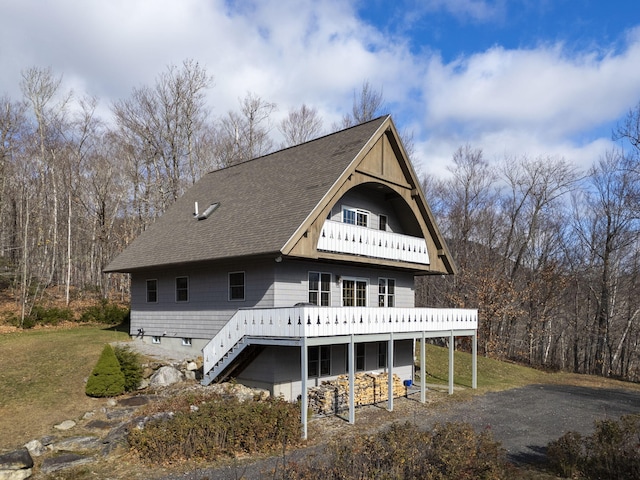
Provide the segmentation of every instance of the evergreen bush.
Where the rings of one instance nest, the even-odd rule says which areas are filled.
[[[125,376],[122,371],[119,362],[111,345],[107,344],[104,348],[98,361],[87,381],[85,392],[88,396],[97,397],[110,397],[122,394],[125,390]]]
[[[129,347],[116,346],[114,350],[115,354],[125,378],[125,391],[129,392],[137,389],[142,379],[143,371],[140,360],[140,355],[128,348]]]
[[[129,316],[129,309],[121,307],[116,304],[110,303],[104,298],[99,305],[95,305],[87,308],[82,314],[79,321],[84,322],[101,323],[111,325],[116,325],[121,324],[127,321]]]

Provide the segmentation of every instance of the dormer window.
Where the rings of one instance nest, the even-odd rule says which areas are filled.
[[[342,211],[342,219],[343,223],[366,227],[368,227],[369,221],[369,212],[365,210],[349,207],[343,206]]]

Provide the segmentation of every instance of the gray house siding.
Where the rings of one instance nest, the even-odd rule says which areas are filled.
[[[351,278],[364,279],[368,282],[367,305],[378,306],[378,278],[393,278],[396,282],[395,307],[414,307],[414,279],[411,274],[399,271],[307,261],[288,260],[279,263],[272,259],[260,259],[252,262],[223,263],[138,272],[132,274],[132,308],[130,334],[148,343],[158,340],[163,347],[180,350],[199,351],[240,308],[262,308],[291,306],[309,300],[308,275],[310,271],[331,273],[330,306],[342,306],[342,285],[338,279]],[[229,300],[229,273],[241,271],[245,274],[245,300]],[[176,280],[179,276],[188,278],[188,301],[176,301]],[[157,284],[157,302],[147,302],[147,280],[155,280]],[[191,346],[183,346],[183,339],[190,339]]]
[[[249,386],[267,389],[275,396],[281,395],[288,399],[295,400],[302,392],[300,360],[300,348],[271,346],[264,349],[255,360],[243,371],[237,377],[238,382]],[[395,340],[394,345],[394,362],[393,373],[403,379],[413,379],[413,357],[414,341],[410,340]],[[347,373],[347,356],[348,348],[346,344],[331,345],[331,375],[312,377],[308,379],[308,386],[315,386]],[[366,342],[365,347],[365,368],[361,371],[376,372],[386,372],[387,368],[378,366],[378,342]]]
[[[367,306],[378,306],[378,278],[392,278],[396,281],[395,298],[395,307],[414,308],[414,276],[410,273],[401,272],[396,270],[380,269],[316,262],[294,261],[285,261],[277,265],[274,277],[274,307],[281,307],[291,306],[297,303],[309,301],[308,295],[309,291],[308,280],[309,272],[331,273],[330,296],[331,306],[336,307],[342,306],[342,286],[337,277],[366,279],[368,283],[367,300]]]
[[[136,272],[132,274],[131,285],[131,304],[132,308],[130,334],[150,343],[153,337],[159,337],[163,346],[172,347],[178,343],[172,339],[179,339],[178,344],[182,344],[182,338],[192,339],[192,348],[200,350],[233,315],[240,308],[262,308],[274,306],[274,274],[271,262],[259,260],[252,262],[246,261],[234,263],[226,263]],[[229,272],[245,272],[245,300],[229,300]],[[176,301],[176,277],[188,277],[188,301]],[[147,302],[147,280],[157,280],[157,302]]]

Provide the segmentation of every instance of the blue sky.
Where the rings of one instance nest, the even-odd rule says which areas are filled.
[[[387,109],[400,129],[413,133],[415,152],[413,158],[418,172],[445,175],[453,152],[464,143],[483,150],[488,161],[497,162],[514,155],[563,157],[585,169],[612,147],[611,130],[618,120],[640,101],[640,7],[634,1],[554,0],[351,0],[58,0],[49,3],[36,0],[0,0],[0,92],[18,100],[21,71],[32,66],[50,67],[64,78],[64,88],[100,98],[100,112],[108,122],[112,101],[128,97],[135,86],[152,85],[167,66],[190,58],[205,66],[216,82],[207,97],[214,117],[237,108],[238,99],[251,92],[279,106],[273,118],[274,125],[292,109],[304,104],[317,108],[327,129],[350,109],[354,92],[366,81],[383,91]]]

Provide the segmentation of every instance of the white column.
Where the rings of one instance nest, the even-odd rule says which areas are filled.
[[[421,384],[420,399],[421,403],[426,403],[426,355],[425,336],[425,332],[423,329],[422,333],[420,354],[421,378]]]
[[[354,340],[354,336],[353,333],[350,337],[350,341],[348,347],[348,354],[349,396],[349,423],[354,425],[355,421],[355,392],[355,368],[354,353],[355,349]]]
[[[302,433],[302,439],[307,440],[307,415],[308,405],[307,388],[308,368],[306,336],[302,338],[301,355],[301,385],[302,389],[301,396],[301,411]]]
[[[453,329],[450,334],[449,345],[449,369],[448,374],[449,388],[448,392],[451,396],[454,392],[454,335]]]
[[[388,368],[388,411],[393,411],[393,374],[394,352],[394,347],[393,332],[390,333],[390,338],[388,342],[388,356],[387,360]]]
[[[477,329],[472,336],[472,388],[477,390]]]

